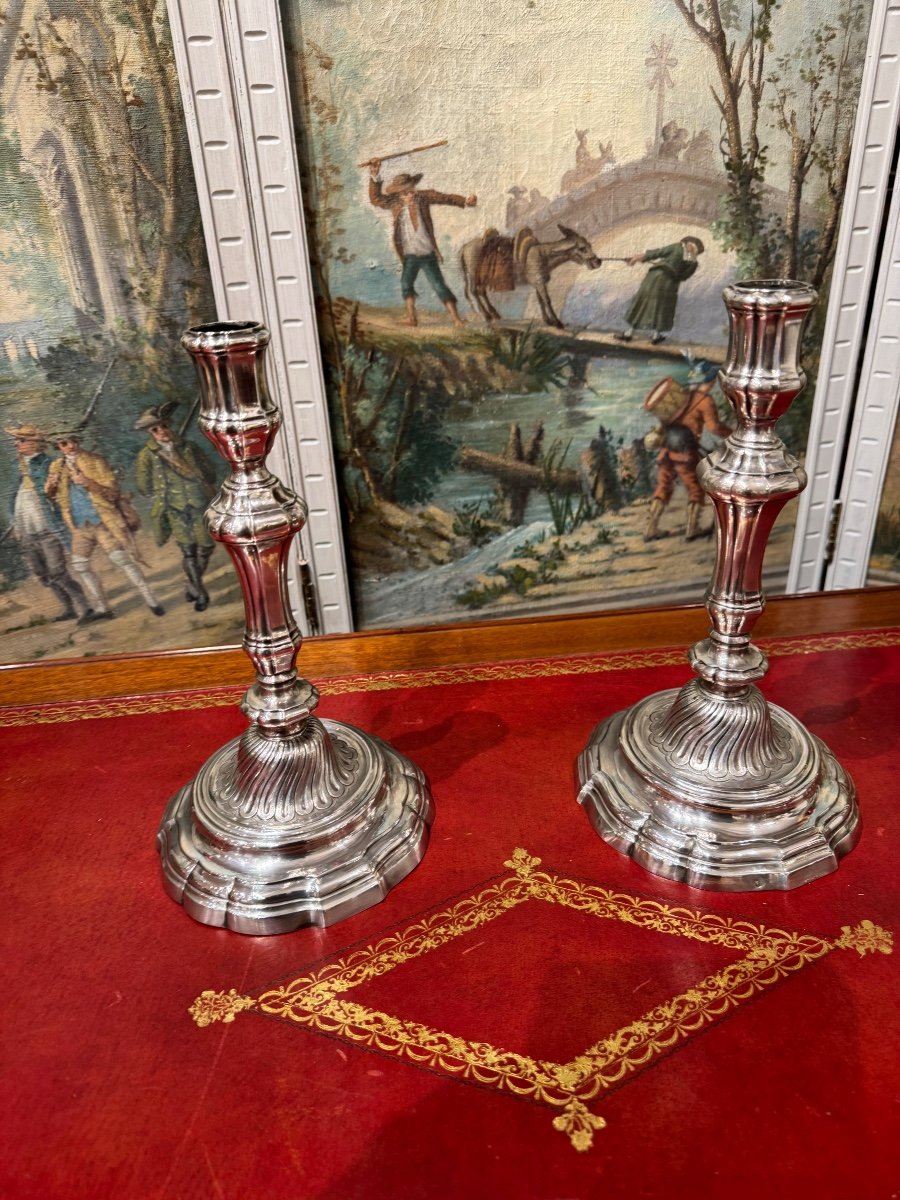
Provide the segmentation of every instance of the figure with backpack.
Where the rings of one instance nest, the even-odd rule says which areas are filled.
[[[669,535],[659,529],[660,519],[673,494],[676,482],[680,480],[688,493],[688,513],[684,537],[688,542],[708,533],[699,529],[701,510],[705,501],[705,494],[698,480],[696,468],[702,456],[700,441],[704,430],[722,439],[731,434],[731,428],[720,419],[712,393],[718,372],[714,365],[701,361],[692,368],[686,388],[668,376],[655,385],[644,401],[644,407],[656,417],[659,423],[644,441],[648,449],[658,449],[656,464],[656,487],[651,500],[644,540],[649,542]]]

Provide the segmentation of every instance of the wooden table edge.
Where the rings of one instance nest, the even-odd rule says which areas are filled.
[[[306,639],[298,661],[301,674],[312,679],[423,667],[450,666],[596,652],[689,645],[707,631],[709,618],[701,605],[681,607],[626,610],[375,631]],[[0,705],[5,706],[211,688],[251,682],[252,671],[240,647],[224,647],[0,665]],[[753,633],[758,639],[900,626],[900,586],[893,586],[772,598]]]

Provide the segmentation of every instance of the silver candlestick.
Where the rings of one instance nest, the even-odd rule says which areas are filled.
[[[724,290],[731,329],[727,362],[719,374],[720,387],[737,412],[738,426],[721,447],[698,464],[697,476],[714,503],[718,534],[716,566],[706,600],[713,628],[689,651],[689,659],[698,677],[679,689],[655,694],[597,726],[579,760],[580,800],[601,838],[652,872],[700,888],[723,890],[790,889],[832,871],[859,838],[859,818],[852,781],[824,744],[789,713],[768,703],[755,684],[769,669],[765,656],[749,639],[764,606],[761,579],[764,552],[776,515],[806,484],[806,475],[773,430],[806,383],[799,362],[801,331],[818,296],[808,285],[783,279],[741,283]]]
[[[247,731],[215,753],[168,805],[158,836],[165,888],[197,921],[250,934],[280,934],[308,924],[327,925],[375,904],[417,865],[425,852],[433,809],[426,781],[418,768],[381,741],[349,725],[312,716],[319,699],[315,687],[298,677],[295,663],[301,640],[287,597],[286,562],[290,544],[305,522],[306,505],[266,468],[266,459],[282,419],[268,392],[263,366],[269,332],[257,323],[217,323],[190,329],[181,340],[194,361],[201,385],[201,428],[232,470],[207,512],[210,532],[229,551],[240,580],[247,617],[243,644],[258,676],[240,705],[250,721]]]

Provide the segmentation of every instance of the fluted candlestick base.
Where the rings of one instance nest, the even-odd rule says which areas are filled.
[[[697,479],[712,501],[717,523],[716,563],[705,601],[712,622],[708,636],[693,646],[688,657],[698,677],[679,690],[656,694],[599,724],[579,760],[580,800],[600,837],[655,874],[702,888],[732,891],[793,888],[832,871],[859,838],[859,816],[852,781],[825,746],[793,716],[768,703],[754,683],[767,673],[767,658],[749,639],[763,608],[762,567],[767,540],[779,511],[806,486],[806,474],[773,430],[806,383],[799,360],[803,327],[817,299],[814,289],[802,282],[774,279],[734,284],[723,291],[730,329],[727,359],[717,378],[738,422],[723,444],[696,464]],[[688,408],[711,381],[704,377],[689,397]],[[686,409],[669,423],[676,428]]]
[[[680,690],[657,693],[597,726],[577,764],[582,785],[579,798],[599,836],[654,874],[700,888],[727,891],[791,889],[830,872],[859,839],[858,815],[852,781],[825,745],[789,713],[767,702],[754,686],[730,710],[698,712],[697,680]]]
[[[382,741],[351,726],[310,717],[297,739],[263,739],[253,728],[218,751],[171,801],[157,833],[166,890],[196,921],[246,934],[265,935],[288,932],[307,925],[326,926],[376,904],[420,862],[426,848],[434,807],[420,770]],[[264,784],[254,788],[254,777]]]

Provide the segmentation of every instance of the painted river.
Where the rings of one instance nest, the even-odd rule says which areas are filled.
[[[655,382],[669,373],[684,379],[688,368],[670,360],[630,357],[589,359],[583,385],[529,394],[489,394],[472,403],[455,405],[448,413],[445,430],[458,445],[498,455],[504,452],[512,423],[519,423],[525,441],[536,424],[543,422],[545,433],[543,446],[545,455],[556,442],[561,451],[568,448],[565,465],[576,468],[579,453],[596,437],[600,425],[626,444],[648,432],[656,424],[643,406],[644,398]],[[487,507],[493,497],[497,481],[488,475],[459,469],[441,480],[432,502],[449,511],[480,501]],[[526,514],[526,521],[549,519],[550,513],[545,494],[532,490]]]

